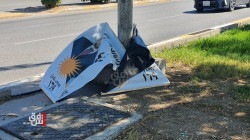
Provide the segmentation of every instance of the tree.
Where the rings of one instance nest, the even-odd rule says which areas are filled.
[[[62,0],[41,0],[41,3],[47,8],[53,8],[58,4],[60,4]]]

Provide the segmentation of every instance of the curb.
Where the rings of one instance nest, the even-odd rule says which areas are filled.
[[[86,140],[111,140],[116,137],[119,133],[130,125],[140,120],[143,116],[135,112],[129,112],[131,113],[131,117],[124,119],[110,126],[103,131],[97,133],[85,139]],[[118,106],[116,105],[110,104],[100,101],[97,99],[90,99],[86,100],[103,106],[111,108],[122,111],[127,111],[122,106]]]
[[[191,33],[178,37],[171,39],[159,42],[152,45],[149,45],[148,47],[150,51],[154,51],[159,52],[157,51],[162,51],[166,48],[175,48],[188,43],[190,42],[198,39],[210,37],[221,33],[227,30],[240,27],[246,24],[250,24],[250,17],[247,18],[235,21],[230,23],[215,27],[206,29]]]
[[[116,137],[116,136],[120,134],[119,133],[130,125],[141,119],[143,117],[140,114],[133,112],[131,113],[132,117],[125,119],[122,120],[114,124],[107,128],[103,131],[95,134],[85,139],[86,140],[111,140]]]
[[[1,138],[5,140],[21,140],[19,138],[10,134],[5,132],[4,130],[3,132],[0,128],[0,138]]]
[[[22,17],[30,16],[30,14],[22,13],[9,13],[7,14],[0,14],[0,20],[3,19],[8,19]]]
[[[1,85],[0,86],[0,97],[9,96],[15,96],[19,95],[26,94],[37,91],[39,91],[42,89],[39,86],[41,80],[44,74],[40,74],[40,75],[24,79]]]
[[[97,4],[93,5],[75,6],[59,6],[55,8],[51,9],[47,9],[45,12],[41,12],[41,11],[37,13],[30,13],[26,11],[21,12],[17,13],[7,13],[1,14],[0,12],[0,20],[3,19],[9,19],[22,17],[33,16],[38,16],[44,14],[55,14],[68,12],[81,11],[93,10],[109,8],[113,8],[118,6],[118,4],[116,3],[110,3],[108,4]],[[144,0],[142,1],[136,1],[132,3],[135,5],[140,5],[152,3],[162,2],[173,1],[171,0]]]

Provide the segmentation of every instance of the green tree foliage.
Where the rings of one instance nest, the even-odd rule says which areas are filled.
[[[41,3],[47,8],[53,8],[58,4],[60,4],[62,0],[41,0]]]

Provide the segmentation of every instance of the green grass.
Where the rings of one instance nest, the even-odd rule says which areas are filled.
[[[191,67],[193,71],[194,76],[203,79],[209,79],[218,78],[227,79],[232,78],[241,79],[245,79],[249,82],[250,74],[250,66],[249,62],[250,58],[250,25],[246,25],[240,28],[226,31],[219,35],[214,36],[209,38],[201,39],[190,43],[186,46],[182,46],[177,48],[171,49],[166,49],[161,52],[152,52],[153,56],[163,58],[167,60],[168,65],[174,65],[180,63]],[[250,94],[244,94],[244,98],[250,98]],[[249,83],[246,89],[249,91]]]
[[[236,86],[236,93],[239,93],[235,96],[239,99],[242,100],[250,100],[250,86],[249,85],[246,85],[242,86]]]

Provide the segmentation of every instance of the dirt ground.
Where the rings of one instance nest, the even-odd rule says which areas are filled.
[[[130,111],[136,111],[144,116],[141,120],[125,129],[116,139],[135,139],[154,140],[167,139],[172,140],[181,139],[223,139],[250,140],[250,101],[241,101],[236,99],[234,91],[231,86],[234,84],[240,84],[245,81],[234,79],[225,80],[221,79],[205,80],[200,80],[193,77],[191,68],[180,65],[168,68],[166,76],[168,77],[171,83],[169,86],[141,90],[108,96],[101,97],[102,100],[109,103],[123,106]]]

